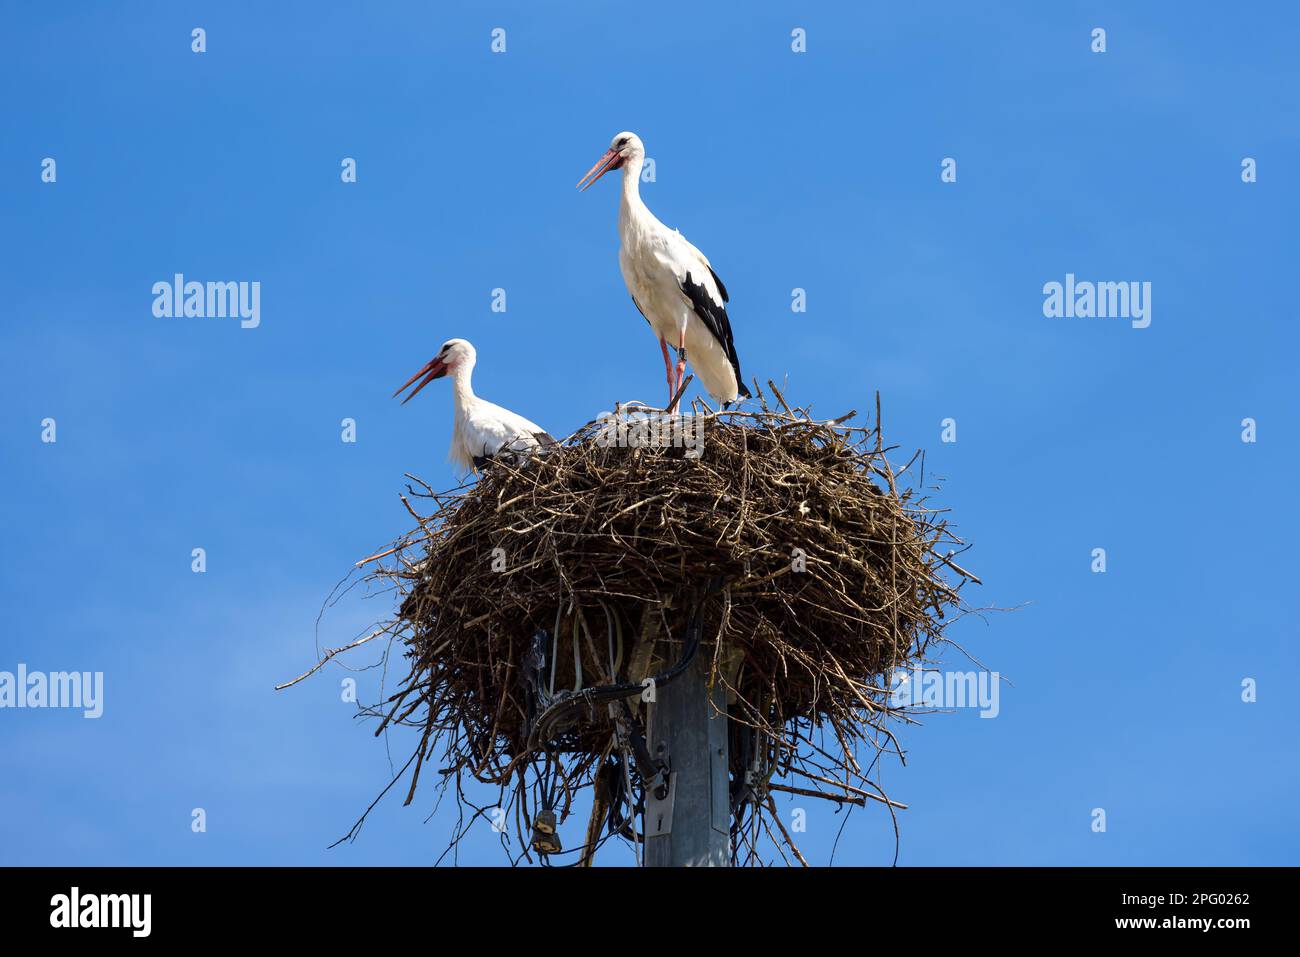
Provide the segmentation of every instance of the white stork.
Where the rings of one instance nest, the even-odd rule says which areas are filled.
[[[688,357],[703,386],[724,406],[750,394],[743,381],[726,310],[728,293],[706,257],[680,234],[661,223],[640,199],[639,184],[645,153],[641,139],[629,131],[616,135],[607,151],[576,185],[583,191],[611,169],[622,169],[623,175],[618,225],[621,244],[619,254],[620,269],[632,299],[660,341],[671,401],[680,385]],[[674,371],[669,355],[669,342],[676,349],[678,362]]]
[[[394,393],[394,398],[423,376],[422,381],[402,400],[404,405],[431,381],[450,375],[452,380],[455,417],[453,436],[449,454],[452,461],[466,470],[479,470],[492,459],[505,453],[508,458],[516,461],[540,446],[554,444],[556,440],[539,426],[524,417],[475,395],[471,385],[471,375],[476,362],[476,349],[465,339],[451,339],[443,344],[438,354]]]

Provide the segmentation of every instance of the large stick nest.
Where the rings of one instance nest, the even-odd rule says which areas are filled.
[[[581,689],[638,684],[678,661],[692,614],[698,612],[710,679],[725,688],[731,729],[735,860],[742,862],[761,836],[802,860],[775,812],[771,791],[896,808],[869,775],[880,750],[898,750],[887,724],[899,715],[889,702],[890,675],[923,659],[961,603],[956,590],[970,576],[951,560],[958,543],[917,490],[914,462],[895,474],[877,422],[869,428],[813,419],[806,409],[790,409],[773,386],[773,408],[716,414],[697,401],[694,416],[668,422],[632,409],[590,424],[542,456],[490,465],[476,483],[447,493],[417,492],[403,498],[420,527],[379,557],[370,578],[395,587],[401,611],[382,631],[401,640],[409,667],[397,690],[373,710],[385,728],[396,722],[421,729],[407,803],[429,758],[464,802],[463,775],[501,787],[500,807],[512,810],[523,849],[539,806],[553,807],[562,823],[574,798],[619,751],[608,707],[588,700],[563,722],[538,725],[538,717],[557,701],[581,699]],[[606,829],[636,842],[634,815],[592,821],[584,847],[592,851]],[[643,784],[630,760],[622,775],[634,797]],[[623,695],[639,720],[647,713],[639,697]],[[858,761],[864,744],[873,761]]]

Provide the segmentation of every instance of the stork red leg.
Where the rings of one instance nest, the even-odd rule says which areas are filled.
[[[670,403],[676,390],[674,385],[672,364],[669,355],[668,348],[664,339],[659,338],[665,369],[668,388],[668,400]]]
[[[686,362],[684,342],[685,332],[684,328],[679,331],[678,357],[678,361],[676,365],[676,372],[672,389],[672,394],[675,395],[680,386],[684,376]],[[676,403],[672,403],[672,398],[670,397],[671,406],[668,411],[670,412],[674,411]]]

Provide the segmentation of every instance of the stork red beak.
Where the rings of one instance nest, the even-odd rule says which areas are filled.
[[[622,166],[623,159],[618,151],[611,147],[593,166],[576,185],[582,192],[599,179],[607,172],[612,169],[616,169]]]
[[[393,398],[400,394],[420,377],[424,376],[423,380],[404,398],[402,404],[404,404],[416,395],[430,382],[446,375],[448,370],[447,366],[438,356],[431,360],[416,373],[401,387],[394,394]]]

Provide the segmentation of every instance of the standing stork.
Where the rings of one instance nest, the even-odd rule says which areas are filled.
[[[622,191],[618,222],[621,244],[619,254],[621,272],[635,305],[659,339],[667,378],[670,405],[680,386],[688,357],[706,390],[725,406],[750,393],[744,384],[725,306],[728,301],[727,290],[705,256],[679,233],[660,222],[640,199],[639,185],[645,154],[642,142],[633,132],[616,134],[608,150],[576,185],[583,191],[612,169],[623,169]],[[675,370],[669,355],[669,342],[678,353]]]
[[[521,458],[540,446],[554,444],[556,440],[539,426],[524,417],[475,395],[471,385],[471,375],[476,362],[476,349],[465,339],[451,339],[444,343],[438,353],[394,393],[394,398],[423,376],[422,380],[403,400],[403,405],[434,380],[448,375],[452,378],[455,415],[453,436],[449,454],[452,461],[466,470],[479,470],[495,457],[505,457],[514,460]]]

